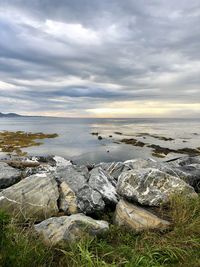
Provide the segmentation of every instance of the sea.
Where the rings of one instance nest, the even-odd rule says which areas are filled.
[[[177,149],[182,148],[195,148],[200,147],[200,119],[158,119],[148,118],[144,119],[138,118],[109,119],[105,118],[70,118],[36,117],[17,117],[13,118],[0,118],[0,131],[23,131],[35,133],[39,132],[48,133],[57,133],[59,136],[53,139],[48,139],[42,140],[43,144],[40,146],[26,148],[22,149],[31,156],[45,156],[56,155],[61,156],[74,162],[80,164],[97,163],[101,162],[122,161],[138,158],[152,158],[163,161],[172,159],[183,155],[175,153],[170,153],[164,158],[157,158],[152,155],[152,149],[146,146],[140,147],[126,144],[119,142],[124,138],[134,138],[148,144],[155,144],[164,147]],[[175,139],[170,141],[166,141],[153,137],[155,135]],[[101,140],[97,139],[99,135],[103,138]],[[3,157],[4,153],[0,152],[0,156]],[[98,135],[92,135],[92,133],[98,133]]]

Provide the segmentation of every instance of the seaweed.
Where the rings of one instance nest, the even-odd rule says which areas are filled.
[[[14,131],[2,131],[4,132],[0,132],[0,148],[1,152],[4,152],[10,154],[14,154],[20,156],[24,156],[28,153],[22,151],[22,148],[25,148],[35,146],[39,146],[43,144],[44,143],[37,141],[40,140],[59,137],[57,136],[59,135],[55,133],[51,134],[47,134],[39,132],[40,133],[35,133],[20,131],[12,132]]]

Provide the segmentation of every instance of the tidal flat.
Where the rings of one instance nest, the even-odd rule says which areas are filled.
[[[23,152],[21,148],[25,148],[35,146],[39,146],[43,144],[44,143],[38,141],[40,140],[59,137],[58,136],[58,134],[54,133],[55,134],[36,133],[35,133],[20,131],[12,132],[14,131],[2,131],[4,132],[0,132],[0,150],[5,153],[14,155],[23,156],[27,155],[27,152]]]

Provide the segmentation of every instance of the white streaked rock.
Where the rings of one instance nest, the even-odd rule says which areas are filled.
[[[0,209],[2,209],[9,213],[22,217],[26,219],[30,219],[29,218],[37,220],[41,220],[57,214],[58,211],[57,202],[59,195],[57,184],[54,178],[48,174],[42,173],[43,174],[38,174],[30,176],[22,180],[18,183],[8,188],[3,190],[0,194]]]
[[[189,196],[195,196],[196,194],[193,188],[179,178],[168,174],[159,170],[155,168],[147,168],[145,169],[133,170],[122,173],[120,177],[117,186],[117,192],[122,196],[130,200],[136,201],[143,205],[156,206],[163,204],[168,202],[170,195],[174,194],[183,193]]]
[[[105,171],[100,167],[96,168],[94,168],[90,173],[89,185],[95,190],[99,192],[102,196],[105,202],[116,203],[118,202],[118,197],[116,191],[116,182],[113,178],[112,176],[111,176]]]

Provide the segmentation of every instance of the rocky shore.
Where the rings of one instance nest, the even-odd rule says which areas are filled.
[[[152,229],[165,230],[174,226],[163,214],[159,214],[159,206],[168,206],[170,199],[174,194],[181,194],[194,199],[200,191],[200,156],[192,157],[184,157],[173,160],[169,162],[160,162],[150,159],[135,159],[122,162],[100,163],[96,165],[80,166],[73,164],[72,162],[57,156],[50,157],[30,157],[0,162],[0,208],[19,220],[24,221],[34,221],[34,230],[43,237],[46,243],[53,244],[66,241],[71,242],[79,239],[86,233],[93,236],[104,233],[109,230],[109,225],[113,224],[133,230],[138,231],[142,231]],[[107,222],[104,218],[107,213],[111,214],[111,221]]]

